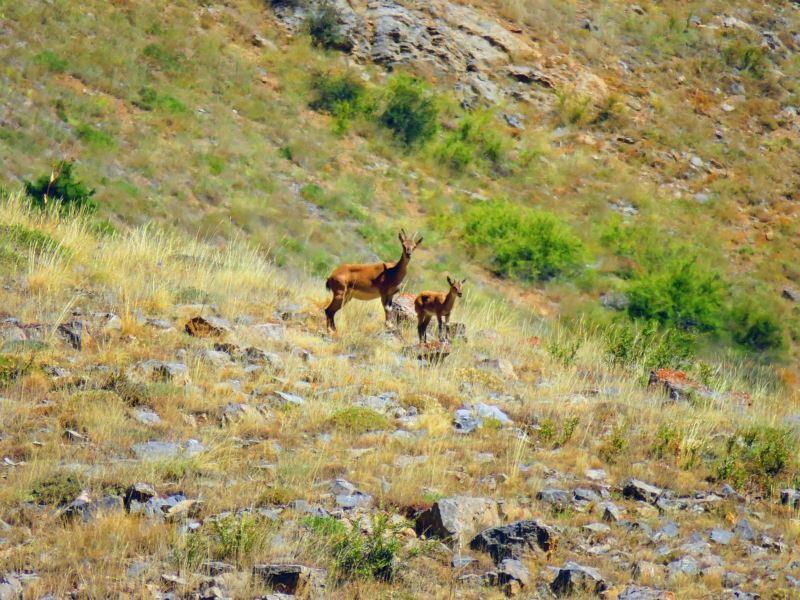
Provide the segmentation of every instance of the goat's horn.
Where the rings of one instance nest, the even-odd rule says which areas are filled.
[[[400,233],[404,238],[408,236],[407,235],[404,228],[401,228]]]

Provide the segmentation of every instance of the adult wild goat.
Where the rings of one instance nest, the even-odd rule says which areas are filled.
[[[415,308],[418,320],[418,333],[420,342],[425,343],[427,339],[427,328],[433,315],[437,316],[439,340],[444,342],[445,336],[443,321],[448,324],[456,296],[461,297],[463,293],[462,288],[467,279],[464,279],[460,282],[452,279],[448,275],[447,280],[450,287],[449,292],[422,292],[415,298]]]
[[[388,263],[358,264],[344,264],[335,269],[326,281],[326,288],[333,293],[332,300],[325,310],[328,328],[336,332],[334,318],[336,313],[353,298],[360,300],[369,300],[380,298],[383,304],[386,320],[390,319],[393,297],[397,292],[406,274],[408,264],[413,252],[422,241],[422,237],[416,238],[416,234],[409,238],[402,228],[398,236],[402,246],[402,255],[398,261]]]

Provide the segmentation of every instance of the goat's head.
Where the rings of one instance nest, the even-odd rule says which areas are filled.
[[[463,285],[466,281],[466,278],[460,281],[454,280],[448,276],[447,280],[451,290],[454,293],[460,298],[463,294]]]
[[[417,237],[417,233],[410,237],[406,234],[404,229],[401,229],[398,236],[403,248],[403,251],[406,258],[410,258],[413,252],[423,239],[421,236]]]

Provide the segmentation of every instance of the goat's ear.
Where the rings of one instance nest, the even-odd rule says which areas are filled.
[[[404,240],[408,237],[403,227],[400,229],[398,238],[399,236],[400,241],[406,241]]]
[[[451,276],[447,276],[447,281],[449,285],[453,285],[454,281],[449,277]]]
[[[467,280],[467,278],[464,278],[461,282],[462,286]]]

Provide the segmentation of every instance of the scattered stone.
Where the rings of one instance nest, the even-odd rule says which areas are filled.
[[[589,479],[593,481],[604,481],[607,477],[607,473],[602,469],[587,469],[584,474]]]
[[[637,561],[633,568],[632,574],[635,581],[651,581],[660,579],[663,574],[664,566],[648,561]]]
[[[521,587],[526,587],[530,581],[530,575],[528,569],[519,560],[511,558],[506,558],[501,561],[497,567],[498,583],[503,586],[511,584],[513,582],[518,582]]]
[[[278,323],[265,323],[256,325],[251,328],[252,332],[257,335],[268,340],[282,340],[286,334],[286,329],[285,325]]]
[[[518,115],[513,114],[509,113],[503,113],[503,117],[507,124],[514,129],[520,130],[525,128],[522,122],[522,118]]]
[[[460,541],[463,536],[469,535],[477,529],[499,520],[498,504],[489,498],[458,496],[439,500],[417,517],[415,528],[418,535],[422,535],[450,540]]]
[[[603,293],[600,297],[600,301],[603,306],[607,308],[619,311],[626,310],[629,303],[629,300],[626,294],[619,292],[610,291]]]
[[[71,346],[76,350],[82,350],[83,342],[84,324],[80,321],[71,321],[59,325],[57,329],[58,334]]]
[[[503,526],[492,527],[484,530],[472,539],[470,543],[471,549],[489,553],[495,561],[499,562],[506,558],[518,558],[527,550],[541,550],[549,554],[554,551],[558,543],[558,536],[555,529],[537,520],[522,520]]]
[[[190,335],[196,337],[221,337],[232,331],[231,324],[226,320],[218,317],[210,316],[200,316],[198,315],[188,320],[184,328],[185,332]]]
[[[12,574],[7,574],[0,576],[0,600],[17,600],[23,597],[23,586],[20,578]]]
[[[602,506],[603,510],[602,519],[607,522],[617,522],[621,520],[622,514],[622,510],[615,504],[611,502],[607,502]]]
[[[261,580],[265,585],[278,592],[295,596],[305,594],[315,597],[324,590],[324,585],[327,574],[325,570],[296,564],[264,564],[253,566],[253,576]]]
[[[784,287],[782,294],[783,297],[791,301],[796,303],[800,302],[800,291],[794,288],[790,287]]]
[[[283,321],[302,321],[308,318],[308,314],[300,304],[292,303],[294,304],[286,304],[278,307],[274,313],[274,317]]]
[[[117,496],[108,496],[106,497],[92,501],[80,498],[72,502],[64,508],[62,515],[69,520],[78,519],[85,523],[95,520],[99,516],[123,510],[123,501],[121,497]]]
[[[667,564],[667,571],[670,577],[680,574],[695,576],[700,573],[700,568],[697,559],[690,555],[686,555]]]
[[[536,499],[548,504],[564,508],[570,504],[570,494],[563,490],[552,488],[547,488],[540,491],[536,494]]]
[[[484,424],[486,420],[492,420],[498,422],[504,426],[512,424],[511,419],[500,409],[496,406],[479,402],[471,406],[466,406],[460,409],[456,410],[453,422],[456,430],[462,433],[471,433]]]
[[[147,460],[157,460],[173,458],[180,456],[184,456],[189,457],[205,451],[205,446],[196,440],[190,439],[183,445],[174,442],[156,441],[149,441],[132,445],[132,450],[138,459]]]
[[[661,539],[665,538],[669,539],[673,539],[678,536],[679,532],[679,527],[674,521],[670,521],[660,529],[656,533],[656,539]]]
[[[800,489],[785,489],[781,491],[781,504],[791,506],[792,508],[796,508],[800,507]]]
[[[672,592],[646,587],[630,585],[623,590],[617,598],[620,600],[676,600],[676,596]]]
[[[508,360],[504,358],[488,358],[479,361],[476,366],[479,369],[492,372],[495,372],[507,379],[513,381],[517,379],[512,363]]]
[[[478,562],[475,558],[468,556],[455,556],[451,562],[451,566],[455,569],[464,569]]]
[[[336,479],[331,484],[331,493],[334,494],[336,503],[340,508],[347,510],[358,508],[365,508],[371,506],[373,500],[371,496],[360,491],[351,483],[343,479]]]
[[[442,343],[435,341],[422,344],[422,343],[404,347],[402,351],[403,355],[414,358],[420,361],[427,362],[433,364],[438,364],[444,361],[451,353],[449,342]]]
[[[298,395],[293,394],[280,391],[276,391],[275,394],[282,402],[281,403],[287,406],[300,406],[305,403],[305,399]]]
[[[417,324],[417,319],[416,310],[414,305],[415,301],[415,297],[413,294],[401,293],[393,297],[391,318],[394,325]]]
[[[729,545],[733,539],[734,535],[733,533],[726,530],[720,529],[713,529],[709,535],[709,539],[713,542],[720,545]]]
[[[642,502],[655,503],[658,498],[662,493],[662,489],[633,478],[625,481],[622,485],[622,493],[625,498],[631,498]]]
[[[584,593],[599,594],[607,589],[608,586],[598,570],[590,567],[583,566],[573,562],[567,562],[558,572],[550,587],[552,592],[558,597],[570,596],[579,593]]]
[[[189,383],[190,379],[188,367],[184,363],[170,362],[165,362],[151,359],[134,366],[129,372],[132,379],[144,379],[150,381],[168,382],[177,385],[185,385]]]
[[[136,502],[142,504],[146,503],[157,496],[156,490],[150,485],[146,483],[139,482],[131,486],[126,490],[123,501],[126,510],[130,512],[132,503]]]
[[[140,423],[148,425],[152,425],[159,424],[161,420],[158,414],[153,411],[149,409],[143,408],[134,410],[134,418]]]

